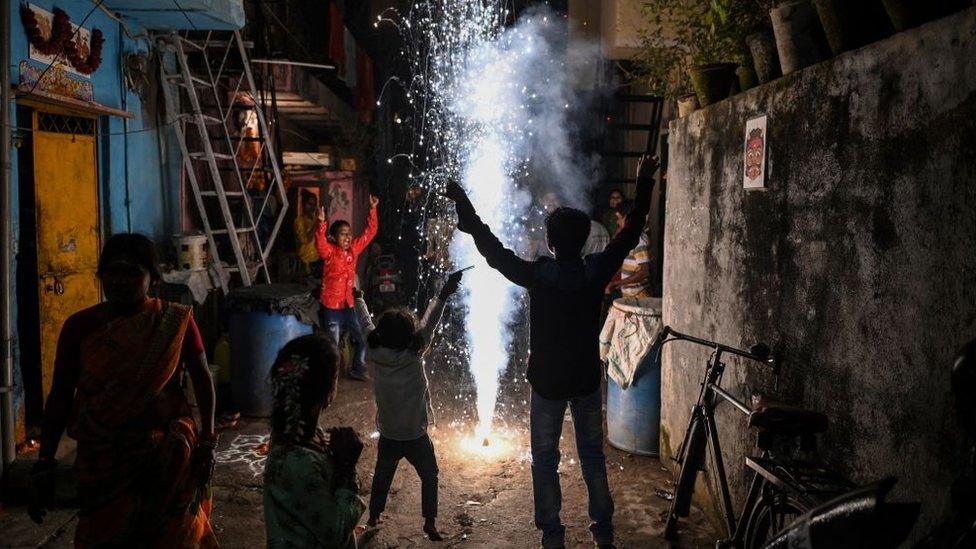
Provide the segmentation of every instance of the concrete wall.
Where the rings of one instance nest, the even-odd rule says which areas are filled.
[[[967,444],[952,416],[948,373],[956,349],[976,335],[976,74],[976,10],[971,9],[804,70],[671,123],[665,262],[664,319],[678,330],[744,347],[760,339],[770,344],[784,364],[779,393],[789,401],[828,414],[832,428],[819,440],[826,460],[856,481],[869,481],[887,475],[899,476],[898,496],[923,502],[923,515],[914,535],[920,535],[948,512],[948,485],[964,470]],[[708,353],[679,342],[663,353],[663,446],[674,449],[680,444]],[[768,192],[746,192],[742,190],[743,134],[747,118],[768,114]],[[742,459],[755,444],[742,415],[727,406],[718,412],[718,424],[738,502],[744,495]],[[740,396],[772,388],[772,377],[731,359],[724,384]]]

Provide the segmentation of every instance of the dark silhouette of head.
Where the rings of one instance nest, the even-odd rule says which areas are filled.
[[[368,344],[370,348],[384,347],[398,351],[408,350],[419,353],[427,345],[419,331],[419,324],[416,314],[408,308],[402,307],[387,309],[378,317],[374,331],[368,336]]]
[[[316,195],[310,191],[302,188],[300,196],[300,201],[302,205],[303,212],[307,215],[314,215],[318,206],[318,199]]]
[[[547,243],[557,259],[571,259],[579,257],[589,235],[591,227],[591,221],[588,215],[577,209],[565,207],[558,207],[548,215],[545,222]]]
[[[333,400],[337,383],[339,356],[333,340],[321,334],[312,334],[293,339],[280,350],[271,369],[271,379],[274,392],[274,402],[271,420],[272,436],[276,442],[297,443],[311,439],[315,432],[319,415]]]
[[[142,302],[148,293],[150,286],[161,279],[161,273],[158,263],[158,256],[154,242],[146,236],[135,233],[121,233],[111,236],[102,248],[96,274],[100,280],[108,302],[120,305]]]
[[[616,214],[618,223],[621,227],[625,224],[627,216],[633,211],[634,202],[628,200],[622,200],[615,209]]]

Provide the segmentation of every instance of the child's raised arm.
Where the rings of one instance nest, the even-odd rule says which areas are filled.
[[[376,196],[370,195],[370,209],[367,220],[367,225],[363,232],[353,240],[350,246],[354,254],[360,254],[371,241],[377,233],[378,229],[378,218],[377,207],[380,201]]]
[[[429,348],[433,335],[440,321],[447,301],[458,289],[463,273],[463,269],[453,273],[447,278],[436,299],[431,300],[423,317],[420,323],[420,332],[428,348]]]
[[[318,224],[315,235],[315,243],[319,256],[323,261],[328,262],[331,260],[335,248],[328,240],[326,235],[328,226],[324,207],[320,207],[318,215]]]
[[[491,231],[489,227],[479,218],[464,189],[457,182],[451,181],[442,195],[455,202],[456,209],[458,216],[458,230],[469,233],[473,238],[477,249],[491,267],[497,270],[510,281],[517,285],[528,288],[534,283],[534,263],[520,259],[512,250],[506,248]]]

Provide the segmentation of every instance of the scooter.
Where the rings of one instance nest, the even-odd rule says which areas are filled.
[[[403,305],[403,288],[401,271],[394,254],[384,254],[377,257],[374,262],[370,278],[369,291],[370,301],[377,310],[382,310],[389,307]]]

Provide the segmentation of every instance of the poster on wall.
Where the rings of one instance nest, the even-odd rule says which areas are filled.
[[[52,32],[67,35],[63,38],[69,38],[74,46],[76,56],[82,59],[88,58],[92,52],[92,34],[90,30],[80,27],[72,22],[56,20],[53,13],[28,3],[25,7],[33,16],[33,21],[41,39],[48,43],[54,42],[59,39],[52,40]],[[76,68],[69,58],[66,47],[56,48],[55,53],[44,53],[29,40],[29,58],[45,65],[52,65],[60,69],[85,78],[90,78],[91,70],[85,72]]]
[[[743,188],[747,190],[761,190],[766,189],[766,152],[768,148],[767,133],[767,118],[765,114],[751,119],[746,122],[744,141]]]
[[[329,210],[327,214],[330,223],[338,220],[345,220],[354,226],[353,211],[353,180],[349,178],[347,179],[338,179],[330,181],[328,187],[328,192],[330,200],[329,206]]]

